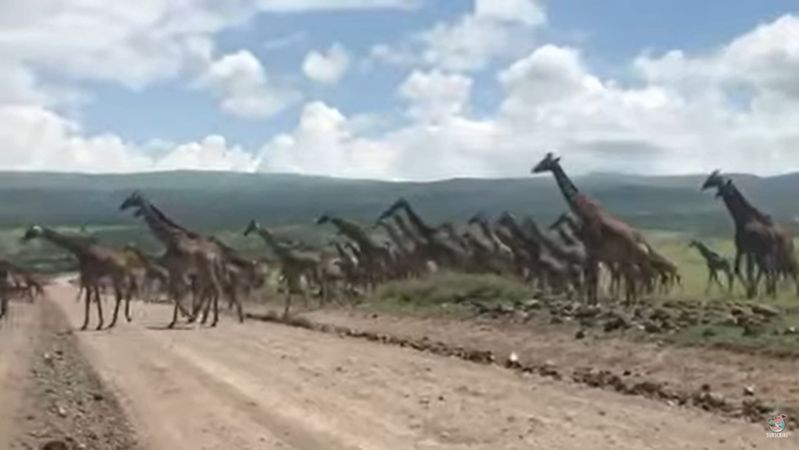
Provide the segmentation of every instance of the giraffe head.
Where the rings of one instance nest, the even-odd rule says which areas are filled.
[[[144,206],[145,200],[142,194],[138,190],[131,193],[121,204],[119,210],[124,211],[133,208],[139,208],[139,210]],[[137,216],[141,214],[137,210]]]
[[[542,160],[536,165],[532,168],[531,173],[537,174],[538,173],[543,173],[549,171],[553,171],[559,165],[560,157],[555,157],[552,152],[548,152]]]
[[[691,240],[689,244],[689,248],[698,248],[699,246],[699,242],[696,240]]]
[[[244,236],[247,236],[254,232],[258,231],[258,230],[262,229],[260,225],[255,220],[251,220],[246,228],[244,232]]]
[[[42,227],[38,225],[31,225],[26,231],[23,237],[23,241],[28,241],[42,236],[44,231]]]
[[[330,222],[331,220],[331,216],[329,213],[325,212],[316,220],[316,224],[319,225],[325,224]]]
[[[714,170],[708,177],[701,187],[701,191],[707,190],[711,188],[715,188],[720,189],[729,181],[725,179],[721,174],[719,170]]]
[[[401,197],[398,199],[384,211],[380,215],[377,221],[383,220],[393,215],[401,208],[407,208],[410,206],[408,202],[405,198]]]
[[[467,223],[470,225],[480,224],[481,223],[485,223],[486,221],[486,217],[484,213],[482,212],[477,212],[476,214],[469,219]]]
[[[731,194],[734,192],[735,188],[731,179],[727,179],[722,185],[718,187],[716,194],[716,198],[722,198],[729,194]]]
[[[505,226],[515,223],[515,217],[510,213],[506,211],[504,211],[497,220],[497,224]]]

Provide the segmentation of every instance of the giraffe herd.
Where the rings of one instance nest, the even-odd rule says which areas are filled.
[[[149,255],[130,243],[119,249],[104,245],[93,238],[68,235],[38,224],[28,228],[22,240],[44,239],[72,254],[78,261],[80,291],[86,305],[82,330],[89,326],[92,302],[97,310],[97,330],[104,327],[101,293],[110,289],[115,301],[109,328],[114,327],[123,304],[125,320],[132,321],[131,300],[136,298],[151,302],[164,295],[173,305],[172,319],[167,326],[174,327],[182,315],[188,323],[218,324],[220,301],[225,300],[241,322],[244,318],[242,301],[264,285],[270,272],[275,271],[285,294],[283,314],[289,315],[293,298],[299,294],[307,303],[314,292],[323,302],[368,294],[385,282],[421,277],[440,270],[492,274],[518,279],[549,294],[562,294],[596,304],[602,291],[612,297],[623,297],[626,305],[636,304],[644,294],[668,291],[681,283],[677,266],[655,249],[640,231],[608,211],[577,187],[551,152],[530,170],[533,174],[551,173],[570,210],[546,228],[529,216],[520,218],[506,211],[493,220],[479,211],[460,228],[449,222],[432,226],[402,197],[387,207],[373,224],[365,226],[327,212],[316,220],[317,226],[331,226],[337,233],[325,248],[313,248],[277,237],[253,219],[242,234],[259,236],[277,260],[277,264],[247,257],[215,237],[183,228],[138,191],[125,198],[119,209],[142,221],[165,250],[160,256]],[[736,254],[732,263],[697,240],[690,243],[706,261],[709,274],[707,290],[714,284],[729,293],[737,276],[749,298],[756,296],[762,281],[767,295],[776,295],[778,280],[793,280],[799,293],[799,274],[791,231],[751,205],[732,181],[716,171],[709,176],[700,190],[716,189],[716,197],[722,199],[734,221]],[[0,317],[6,314],[9,294],[16,291],[31,300],[42,293],[43,278],[6,261],[0,261]],[[726,288],[717,274],[725,274]]]

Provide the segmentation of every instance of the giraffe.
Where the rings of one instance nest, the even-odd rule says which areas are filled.
[[[725,289],[718,276],[718,272],[723,272],[726,276],[728,285],[726,289],[728,293],[732,291],[734,282],[733,271],[729,260],[711,249],[703,243],[697,240],[692,240],[689,244],[689,248],[696,248],[705,261],[709,274],[705,293],[708,294],[714,281],[718,285],[720,289]]]
[[[747,298],[754,298],[757,294],[757,287],[762,276],[765,275],[766,287],[767,294],[776,295],[776,275],[778,259],[780,255],[780,237],[771,217],[763,213],[750,203],[730,180],[724,177],[716,170],[710,174],[702,186],[700,190],[717,189],[716,197],[723,200],[734,223],[736,252],[733,266],[735,274],[740,277],[745,287]],[[743,258],[747,266],[745,277],[741,275],[740,265]]]
[[[437,264],[441,264],[453,268],[458,268],[463,266],[467,256],[462,250],[448,243],[438,235],[438,230],[425,223],[423,219],[415,212],[408,201],[403,198],[399,198],[380,215],[378,220],[382,220],[394,215],[401,210],[405,211],[410,223],[422,239],[431,254],[435,255],[435,260]]]
[[[218,301],[223,295],[223,284],[226,280],[225,265],[226,259],[222,251],[216,243],[178,225],[139,192],[135,191],[123,201],[119,210],[135,209],[134,215],[143,219],[156,239],[160,241],[166,249],[162,262],[169,272],[169,295],[174,304],[172,321],[166,327],[173,328],[177,322],[179,312],[189,318],[189,322],[193,322],[202,304],[202,297],[207,294],[211,299],[214,315],[211,326],[216,326],[218,319]],[[190,289],[200,296],[189,313],[183,305],[183,299]],[[235,299],[239,321],[243,322],[244,318],[241,303]]]
[[[406,219],[400,215],[394,215],[393,220],[398,230],[404,235],[407,240],[413,244],[414,252],[420,260],[420,263],[424,265],[427,271],[432,273],[437,272],[440,267],[441,262],[437,260],[437,255],[433,247],[427,244],[412,228]]]
[[[221,248],[226,258],[227,272],[229,276],[228,289],[240,289],[244,298],[248,300],[251,296],[253,291],[263,286],[265,282],[269,266],[260,261],[247,258],[243,256],[233,248],[224,243],[216,237],[209,238]],[[232,299],[237,298],[233,295],[229,295],[229,308],[234,307]]]
[[[566,265],[552,255],[533,237],[528,234],[518,222],[514,215],[508,212],[503,212],[498,220],[498,224],[506,229],[515,242],[515,247],[523,249],[529,255],[526,259],[529,264],[530,274],[537,278],[538,284],[549,289],[562,290],[567,288],[570,278]]]
[[[31,304],[36,298],[44,295],[44,287],[45,281],[32,271],[21,267],[7,260],[0,260],[0,267],[2,267],[7,275],[5,279],[10,282],[16,292]]]
[[[513,235],[502,223],[502,218],[499,218],[493,228],[493,232],[503,245],[511,249],[512,253],[513,263],[515,270],[514,275],[521,280],[531,281],[534,275],[531,268],[534,267],[532,256],[522,243],[518,242]]]
[[[418,247],[412,242],[402,237],[399,229],[394,225],[386,221],[381,220],[377,222],[376,227],[383,228],[394,247],[397,255],[394,259],[396,267],[396,275],[403,278],[407,278],[413,276],[417,276],[423,272],[421,261],[419,260]]]
[[[666,257],[654,249],[650,247],[650,261],[653,272],[648,274],[644,273],[643,275],[648,275],[650,279],[644,281],[650,285],[650,291],[654,291],[655,282],[660,289],[660,293],[668,293],[674,286],[681,287],[681,283],[682,279],[677,266]]]
[[[85,239],[67,236],[49,228],[37,225],[33,225],[25,232],[23,240],[43,239],[71,253],[78,259],[81,282],[85,288],[85,308],[84,321],[80,329],[85,330],[88,326],[91,300],[96,302],[98,321],[97,330],[102,329],[104,322],[99,287],[102,278],[107,277],[111,279],[115,297],[115,308],[109,329],[115,326],[123,296],[123,291],[129,281],[127,260],[121,251],[99,245]],[[125,297],[125,315],[127,320],[131,321],[129,297]]]
[[[482,213],[477,212],[474,216],[469,219],[467,223],[471,225],[476,225],[480,230],[483,235],[493,247],[494,252],[501,261],[508,262],[512,261],[513,257],[512,250],[505,245],[497,236],[490,226],[487,217]]]
[[[360,284],[361,275],[357,257],[353,254],[345,249],[340,242],[333,242],[332,244],[338,256],[337,264],[341,271],[344,279],[345,284],[344,288],[351,293],[357,292],[357,285]]]
[[[286,283],[286,296],[284,306],[283,316],[288,317],[290,310],[292,294],[307,295],[302,287],[302,278],[305,277],[306,281],[316,281],[324,284],[320,271],[322,262],[319,255],[294,250],[277,240],[269,230],[252,220],[244,231],[245,236],[255,233],[259,235],[280,260],[281,271]],[[326,287],[322,285],[323,295],[326,296]]]
[[[526,217],[523,222],[524,228],[529,236],[530,236],[540,245],[541,249],[553,258],[561,262],[567,271],[570,281],[578,292],[582,291],[584,285],[582,278],[584,272],[587,259],[584,248],[567,246],[542,231],[534,219],[530,217]]]
[[[140,289],[138,293],[142,299],[147,302],[153,301],[154,287],[157,282],[158,289],[163,289],[167,287],[169,282],[169,270],[161,263],[160,258],[154,257],[145,253],[132,243],[128,243],[123,247],[123,251],[128,255],[128,259],[134,263],[141,273],[138,275]]]
[[[319,225],[329,223],[336,227],[338,234],[343,235],[357,244],[360,250],[368,283],[367,287],[371,289],[375,288],[377,283],[385,276],[386,272],[390,268],[391,257],[387,249],[381,245],[360,226],[353,222],[325,213],[318,218],[316,222]]]
[[[547,153],[543,159],[530,171],[534,174],[548,172],[552,173],[559,188],[571,210],[579,219],[580,224],[579,236],[586,246],[587,253],[586,276],[588,301],[595,304],[598,299],[599,263],[604,263],[610,267],[617,265],[624,276],[626,284],[626,300],[629,305],[637,299],[636,281],[638,272],[651,272],[650,247],[641,233],[620,219],[615,217],[601,207],[599,203],[579,191],[560,165],[560,158],[556,158],[552,153]]]

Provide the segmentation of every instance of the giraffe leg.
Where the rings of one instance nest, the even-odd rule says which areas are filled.
[[[716,271],[712,269],[709,269],[709,275],[705,292],[705,296],[709,294],[712,288],[714,282],[719,283]]]
[[[213,300],[213,319],[210,326],[215,328],[218,323],[219,319],[219,303],[220,299],[219,296],[215,296]]]
[[[84,321],[79,330],[86,330],[88,326],[89,321],[90,307],[92,299],[92,288],[87,286],[81,286],[84,290],[85,294],[85,302]]]
[[[103,328],[104,322],[101,297],[100,295],[99,288],[95,287],[95,297],[97,306],[98,324],[96,328],[97,330],[101,330]]]
[[[121,305],[121,300],[122,300],[119,289],[115,287],[115,305],[111,323],[110,323],[108,328],[113,328],[116,324],[118,317],[119,309]]]
[[[127,321],[128,322],[132,322],[132,316],[130,307],[131,299],[131,295],[129,294],[125,296],[125,317]]]
[[[212,302],[213,304],[213,299],[208,297],[214,295],[210,293],[205,295],[203,299],[204,304],[202,313],[202,317],[200,322],[203,326],[206,324],[210,313]]]
[[[5,290],[4,288],[3,291],[0,295],[0,319],[6,316],[7,312],[8,305],[8,301]]]
[[[287,318],[289,315],[291,303],[292,296],[292,292],[291,289],[289,289],[286,296],[285,301],[283,314],[283,318]]]
[[[168,329],[172,329],[176,325],[178,318],[178,312],[182,307],[182,302],[185,291],[180,287],[178,281],[173,278],[170,282],[170,295],[173,299],[174,303],[173,310],[173,315],[172,320],[167,326]],[[184,309],[184,314],[187,315],[185,311]]]
[[[243,309],[241,301],[241,299],[237,297],[237,296],[234,290],[231,297],[232,299],[232,303],[235,305],[238,318],[240,323],[244,323],[244,316]],[[249,294],[248,296],[247,294],[245,298],[249,298]]]

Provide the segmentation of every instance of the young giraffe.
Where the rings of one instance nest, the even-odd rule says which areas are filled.
[[[140,249],[134,245],[129,243],[123,247],[123,251],[134,266],[134,270],[137,280],[137,293],[140,298],[146,302],[152,302],[157,294],[154,287],[156,282],[159,289],[163,289],[168,285],[169,279],[169,272],[167,268],[162,265],[158,258],[152,256],[145,253]]]
[[[98,320],[97,330],[102,329],[104,323],[100,293],[100,284],[103,277],[108,277],[112,281],[115,297],[115,308],[111,323],[108,328],[114,327],[117,321],[120,306],[123,299],[123,290],[127,287],[128,279],[128,267],[126,258],[120,251],[93,243],[89,240],[67,236],[49,228],[33,225],[25,233],[23,240],[44,239],[70,252],[78,259],[81,282],[85,289],[85,310],[84,321],[80,329],[85,330],[88,326],[91,300],[96,301]],[[127,320],[131,321],[129,297],[125,297],[125,316]]]
[[[302,287],[302,278],[305,277],[306,281],[316,281],[322,283],[323,297],[326,301],[327,291],[323,276],[320,272],[322,261],[318,255],[294,250],[277,240],[269,230],[259,225],[256,221],[252,220],[244,232],[245,237],[256,232],[274,252],[280,261],[282,274],[286,284],[286,295],[283,316],[287,317],[290,311],[291,300],[294,293],[305,296],[305,291]]]
[[[733,270],[729,259],[724,257],[712,250],[703,243],[693,239],[689,244],[689,248],[696,248],[705,261],[708,269],[709,275],[705,294],[709,293],[714,281],[723,291],[724,287],[718,276],[718,272],[722,272],[726,275],[728,284],[727,289],[728,293],[732,291],[734,282]]]

